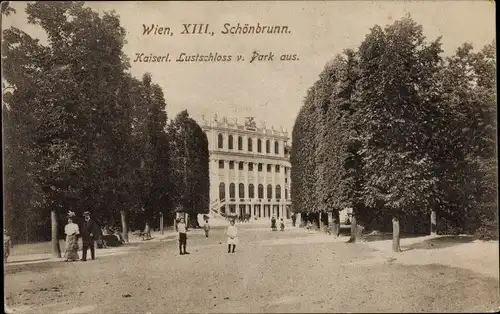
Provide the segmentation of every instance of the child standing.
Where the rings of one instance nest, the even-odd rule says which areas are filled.
[[[209,235],[210,226],[208,222],[208,218],[207,220],[205,220],[204,228],[205,234],[206,237],[210,236]]]
[[[177,228],[179,236],[179,247],[180,255],[191,254],[186,251],[187,239],[187,229],[184,218],[181,218],[179,223],[177,224]]]
[[[236,226],[235,225],[235,221],[233,220],[231,220],[230,225],[227,229],[226,231],[226,235],[228,236],[227,242],[228,246],[228,253],[234,253],[236,244],[238,243],[238,231]],[[232,245],[232,249],[231,251],[231,247]]]
[[[283,218],[281,218],[280,221],[280,231],[284,231],[285,226]]]

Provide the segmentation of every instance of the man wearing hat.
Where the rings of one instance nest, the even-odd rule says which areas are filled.
[[[84,221],[81,232],[83,244],[82,261],[86,261],[88,248],[90,248],[92,261],[95,259],[95,239],[98,237],[99,231],[97,224],[90,218],[90,212],[86,210],[83,214],[84,218]]]

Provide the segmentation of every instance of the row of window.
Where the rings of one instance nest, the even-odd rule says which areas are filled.
[[[219,185],[219,199],[221,200],[225,199],[226,195],[225,187],[225,183],[221,182]],[[230,183],[229,188],[229,198],[236,198],[236,186],[234,183]],[[245,198],[245,187],[243,183],[239,183],[238,198]],[[248,198],[252,199],[255,198],[255,192],[253,184],[248,184]],[[258,198],[263,199],[264,197],[264,187],[261,183],[258,186]],[[275,199],[281,199],[281,185],[276,185],[275,190]],[[273,197],[273,189],[270,183],[267,187],[267,197],[265,198],[272,199]],[[289,190],[285,189],[285,199],[288,199],[288,191]]]
[[[218,134],[218,148],[223,150],[224,146],[224,138],[223,134]],[[227,149],[234,150],[233,143],[233,136],[229,134],[228,138],[228,142]],[[243,150],[243,140],[242,136],[238,136],[237,144],[238,146],[238,150],[241,151]],[[247,148],[249,152],[253,151],[253,138],[248,138]],[[257,152],[262,154],[262,140],[257,138]],[[271,154],[271,141],[266,139],[266,153]],[[274,153],[279,155],[279,142],[274,140]]]
[[[238,169],[241,170],[245,170],[244,167],[244,162],[233,161],[229,161],[229,169],[235,169],[235,163],[239,164],[238,165]],[[248,165],[248,171],[253,171],[254,169],[254,163],[249,162]],[[263,163],[258,163],[257,166],[259,172],[263,172]],[[224,160],[219,160],[219,169],[224,169]],[[267,172],[272,172],[272,166],[271,164],[267,164]],[[275,165],[274,168],[275,168],[275,172],[278,173],[280,172],[280,165]],[[285,167],[284,168],[285,176],[288,172],[288,169],[289,168]]]

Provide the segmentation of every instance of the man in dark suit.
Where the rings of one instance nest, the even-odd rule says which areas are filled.
[[[86,211],[83,213],[84,221],[81,232],[83,243],[82,257],[81,261],[86,261],[88,248],[89,249],[90,247],[92,261],[95,259],[95,240],[98,236],[100,231],[97,225],[90,217],[90,212]]]

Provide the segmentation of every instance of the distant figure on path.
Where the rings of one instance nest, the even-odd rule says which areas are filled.
[[[228,236],[227,242],[228,246],[228,253],[234,253],[236,244],[238,244],[238,231],[236,225],[235,227],[235,223],[234,218],[232,221],[231,219],[230,225],[227,229],[226,231],[226,235]],[[232,245],[232,249],[231,251],[231,247]]]
[[[87,261],[87,252],[90,247],[91,257],[93,261],[95,258],[95,239],[99,236],[100,230],[96,223],[91,219],[89,211],[85,211],[83,214],[85,220],[83,224],[81,232],[83,243],[82,257],[81,261]]]
[[[276,222],[276,218],[273,216],[271,220],[271,225],[272,231],[276,231],[277,229]]]
[[[177,225],[178,234],[179,238],[179,247],[180,255],[191,254],[186,251],[187,239],[187,229],[184,218],[181,218],[178,224]]]
[[[284,231],[285,226],[283,218],[281,218],[280,223],[280,231]]]
[[[291,219],[292,217],[292,226],[295,227],[296,223],[296,219],[297,217],[295,213],[293,213]]]
[[[10,236],[9,237],[7,229],[4,229],[4,262],[7,263],[7,259],[10,254],[10,249],[12,246],[12,244]]]
[[[204,228],[205,234],[206,237],[210,236],[209,235],[210,226],[208,222],[208,218],[207,220],[205,220]]]
[[[77,224],[73,222],[75,215],[71,210],[68,214],[67,220],[68,222],[65,227],[66,240],[65,255],[65,262],[72,261],[70,262],[79,260],[78,251],[78,242],[79,228]]]

